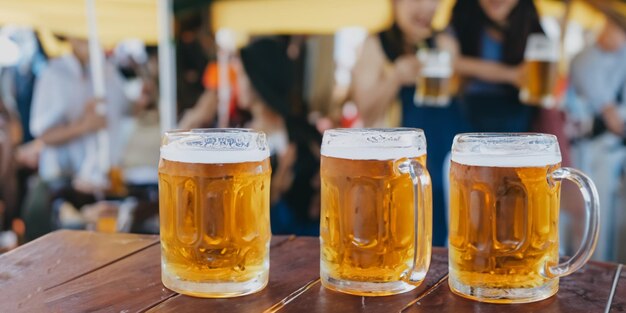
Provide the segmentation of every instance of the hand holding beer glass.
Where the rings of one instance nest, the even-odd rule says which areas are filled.
[[[169,131],[163,137],[159,167],[160,228],[162,255],[162,282],[166,287],[180,293],[202,297],[231,297],[253,293],[264,288],[268,281],[270,228],[269,213],[270,168],[269,153],[265,135],[261,132],[241,129],[195,129],[188,131]]]
[[[420,49],[417,54],[418,59],[422,66],[420,74],[417,79],[416,88],[416,92],[414,98],[415,105],[420,106],[426,106],[443,107],[448,105],[450,100],[450,88],[452,72],[452,62],[451,55],[448,51],[433,49]]]
[[[558,292],[559,277],[569,275],[583,266],[593,253],[598,236],[599,203],[596,188],[589,178],[575,169],[560,167],[561,157],[556,136],[542,134],[502,133],[457,134],[453,144],[450,183],[449,283],[453,292],[464,297],[484,302],[501,303],[523,303],[543,300]],[[570,180],[579,187],[586,205],[587,226],[581,247],[575,255],[559,265],[558,246],[558,228],[560,185],[563,179]]]
[[[552,40],[545,35],[537,33],[529,36],[525,52],[525,59],[527,74],[526,80],[520,94],[520,101],[530,105],[535,105],[547,108],[551,108],[556,106],[555,91],[556,84],[558,77],[558,65],[560,52],[558,41]]]
[[[390,295],[410,291],[422,282],[429,267],[431,251],[432,203],[430,177],[426,168],[426,140],[423,132],[417,129],[399,128],[395,129],[336,129],[326,131],[323,136],[321,167],[321,221],[320,230],[321,252],[321,282],[326,288],[355,295],[372,296]]]

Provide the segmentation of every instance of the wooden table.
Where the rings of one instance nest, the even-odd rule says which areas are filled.
[[[626,272],[621,265],[597,262],[591,262],[580,271],[561,280],[560,291],[555,297],[537,303],[522,305],[498,305],[473,302],[451,294],[447,285],[447,253],[445,249],[434,248],[431,267],[425,282],[416,290],[402,295],[372,298],[345,295],[321,288],[319,278],[319,242],[315,237],[274,236],[271,243],[271,265],[269,286],[255,295],[229,299],[199,299],[178,294],[163,287],[160,278],[160,249],[158,236],[123,234],[105,234],[75,231],[57,231],[0,256],[0,312],[242,312],[438,312],[621,312],[626,312]]]

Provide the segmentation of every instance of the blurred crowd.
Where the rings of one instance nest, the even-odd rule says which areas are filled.
[[[414,127],[424,129],[429,144],[427,161],[433,184],[433,245],[446,245],[447,175],[449,152],[454,135],[461,132],[544,132],[558,136],[564,164],[588,172],[599,188],[602,209],[601,233],[595,258],[626,262],[626,250],[618,241],[626,236],[626,146],[626,30],[623,23],[608,16],[601,30],[582,35],[586,43],[571,57],[562,56],[555,94],[557,105],[551,108],[523,103],[519,95],[529,76],[525,55],[528,39],[535,34],[550,35],[532,0],[457,0],[447,28],[435,31],[431,26],[439,0],[393,0],[393,23],[387,30],[371,34],[355,31],[341,41],[341,36],[255,36],[239,49],[220,42],[220,36],[208,30],[203,15],[191,14],[181,17],[176,32],[178,128],[225,127],[248,127],[266,132],[272,159],[271,210],[272,231],[276,234],[319,235],[320,189],[319,169],[321,136],[324,130],[336,127]],[[105,72],[106,98],[94,98],[86,39],[60,37],[71,46],[71,53],[57,58],[48,58],[35,32],[17,28],[9,36],[27,48],[17,64],[0,69],[0,197],[0,228],[13,236],[3,241],[17,243],[35,238],[57,228],[88,228],[142,232],[158,232],[157,167],[159,150],[158,87],[158,65],[156,49],[131,41],[107,53]],[[453,75],[450,97],[443,103],[430,105],[415,95],[417,80],[426,64],[415,56],[423,49],[448,52]],[[106,128],[110,137],[111,185],[105,194],[98,194],[89,183],[90,148],[97,132]],[[562,196],[563,249],[570,254],[576,249],[584,222],[583,206],[574,186],[564,185]],[[354,46],[345,61],[341,47]],[[99,113],[98,104],[106,104],[106,115]]]

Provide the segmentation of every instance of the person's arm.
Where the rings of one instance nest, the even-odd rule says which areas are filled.
[[[40,140],[45,144],[58,145],[74,138],[82,134],[84,125],[80,120],[70,124],[65,117],[65,113],[67,109],[65,90],[62,80],[60,78],[65,74],[55,68],[55,64],[51,64],[43,70],[35,85],[33,93],[32,108],[30,120],[30,130],[34,137]]]
[[[270,186],[270,203],[273,205],[280,201],[285,193],[289,190],[293,182],[294,176],[293,167],[297,158],[297,147],[294,143],[290,143],[286,151],[278,155],[278,166],[272,176],[272,182]]]
[[[216,91],[211,89],[206,89],[193,108],[186,110],[179,124],[179,129],[188,129],[201,127],[206,124],[213,122],[217,113],[217,104],[218,100]]]
[[[482,60],[478,58],[466,57],[461,56],[456,61],[454,65],[455,70],[460,76],[470,77],[484,81],[494,83],[504,83],[513,85],[518,87],[521,85],[523,73],[523,66],[510,66],[495,62]]]
[[[453,65],[455,73],[462,77],[469,77],[492,83],[502,83],[511,84],[519,87],[523,81],[524,69],[524,65],[510,66],[497,62],[483,60],[479,58],[462,56],[458,42],[450,33],[443,33],[438,35],[437,42],[439,47],[443,48],[449,51],[453,54]]]
[[[106,126],[106,118],[95,111],[98,104],[98,100],[91,100],[86,107],[85,112],[81,118],[76,121],[52,127],[45,131],[39,138],[44,144],[55,146],[56,145],[60,145],[68,142],[85,134],[96,131]]]
[[[626,128],[624,124],[624,121],[619,112],[615,103],[607,103],[603,108],[601,112],[601,117],[604,122],[607,129],[616,135],[621,136],[619,137],[624,137]]]
[[[383,115],[393,102],[401,86],[406,85],[414,84],[419,69],[419,65],[415,56],[403,56],[398,58],[392,65],[388,64],[379,43],[377,38],[369,37],[365,42],[360,56],[357,61],[353,70],[352,81],[352,88],[353,98],[365,125],[370,125],[379,119]]]

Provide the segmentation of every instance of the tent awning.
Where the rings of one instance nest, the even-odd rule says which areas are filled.
[[[87,38],[88,34],[86,15],[85,0],[0,0],[0,25],[14,24],[46,29],[57,34]],[[103,45],[110,46],[123,39],[135,38],[140,39],[148,43],[156,43],[158,38],[157,29],[157,0],[100,0],[96,2],[97,22],[99,26],[99,37]]]
[[[387,0],[217,0],[212,3],[212,20],[214,29],[229,28],[239,32],[253,35],[258,34],[332,34],[339,28],[351,26],[358,26],[363,27],[372,32],[378,31],[390,25],[392,16],[391,1]],[[586,28],[595,28],[603,23],[603,15],[592,8],[586,3],[600,0],[573,0],[569,18],[577,22]],[[566,3],[558,0],[535,0],[541,14],[550,16],[563,17],[566,10]],[[442,29],[448,24],[449,16],[455,0],[442,0],[438,11],[434,19],[433,26],[437,29]],[[619,0],[610,0],[619,3]],[[626,8],[623,13],[626,14]]]
[[[212,20],[214,29],[229,28],[235,31],[250,34],[332,34],[338,29],[343,27],[356,26],[364,27],[370,31],[376,31],[382,29],[390,24],[392,15],[389,0],[254,0],[217,0],[212,3]]]
[[[385,28],[391,23],[391,1],[387,0],[212,0],[212,22],[215,29],[226,27],[245,34],[332,34],[339,28],[353,26],[363,27],[372,32]],[[84,0],[0,0],[0,25],[11,24],[24,25],[45,29],[58,34],[82,37],[87,37],[87,28]],[[100,41],[106,46],[111,46],[122,39],[135,38],[140,39],[150,44],[156,43],[158,38],[157,21],[157,8],[158,0],[97,0],[96,5]],[[572,9],[569,17],[588,28],[592,28],[602,23],[602,15],[590,8],[587,3],[607,3],[616,14],[626,15],[626,4],[619,0],[572,0]],[[546,0],[535,0],[542,14],[559,16],[566,10],[563,1]],[[434,24],[437,29],[445,26],[454,0],[442,0],[440,10],[435,18]],[[174,2],[182,8],[192,8],[199,3],[207,4],[210,0],[183,0]]]

